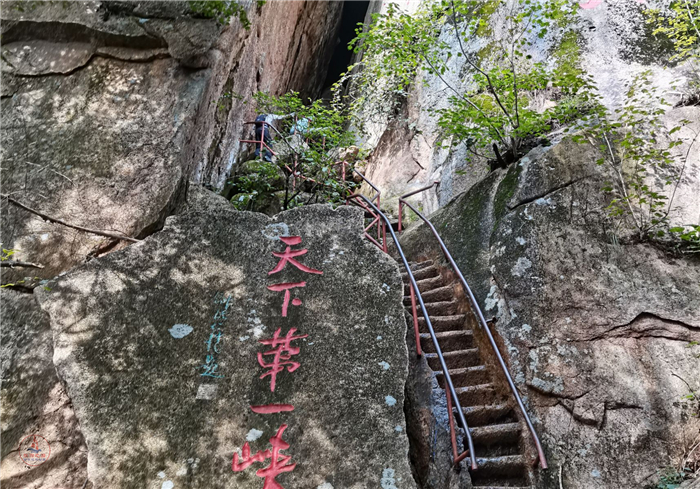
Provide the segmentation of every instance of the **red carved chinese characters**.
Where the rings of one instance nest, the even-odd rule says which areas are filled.
[[[302,240],[300,236],[284,236],[279,239],[287,245],[285,251],[280,253],[274,252],[272,254],[280,259],[276,266],[272,270],[268,272],[268,275],[276,274],[284,269],[288,262],[303,272],[320,275],[324,272],[309,267],[299,262],[295,258],[307,253],[309,249],[292,250],[292,246],[301,244]],[[291,298],[291,294],[290,289],[294,288],[305,287],[307,282],[297,282],[279,283],[268,286],[268,289],[274,291],[284,291],[284,297],[282,311],[282,317],[287,317],[289,302]],[[298,306],[302,304],[301,299],[296,298],[291,301],[294,306]]]
[[[287,427],[284,423],[278,430],[275,436],[270,438],[271,450],[258,451],[255,455],[251,456],[249,443],[247,441],[242,448],[242,456],[240,462],[236,452],[233,457],[232,470],[235,472],[243,471],[255,462],[262,462],[270,458],[270,466],[257,470],[256,475],[265,479],[263,489],[285,489],[275,480],[278,475],[285,472],[291,472],[295,467],[297,463],[289,463],[291,460],[291,456],[283,455],[278,452],[288,449],[290,445],[282,439],[282,434]]]
[[[263,489],[284,489],[276,480],[277,476],[285,472],[291,472],[297,464],[291,462],[291,456],[281,455],[279,451],[288,449],[290,445],[282,439],[282,434],[287,427],[284,423],[270,440],[271,450],[258,451],[255,455],[251,455],[250,445],[247,441],[242,448],[242,457],[239,458],[237,453],[233,455],[232,470],[236,472],[243,471],[254,463],[270,459],[270,466],[257,470],[256,475],[265,479]],[[271,339],[260,340],[259,342],[270,347],[267,351],[257,353],[258,364],[267,370],[259,378],[270,377],[270,391],[275,392],[277,374],[286,370],[291,373],[300,368],[300,363],[291,360],[292,357],[300,353],[300,348],[292,346],[293,341],[309,337],[307,334],[295,335],[297,328],[290,328],[286,335],[281,337],[282,328],[278,328]],[[303,242],[301,236],[284,236],[279,239],[287,246],[284,252],[272,252],[279,260],[277,264],[267,275],[272,275],[283,271],[288,263],[303,272],[322,276],[322,271],[311,268],[298,261],[297,258],[306,254],[308,249],[291,249]],[[282,311],[282,317],[287,317],[290,300],[293,306],[299,306],[303,303],[299,297],[292,299],[292,289],[306,287],[306,281],[282,282],[266,286],[270,291],[284,292]],[[294,405],[281,403],[251,405],[250,409],[257,414],[276,414],[294,411]],[[266,357],[271,357],[267,363]]]
[[[287,263],[289,263],[295,266],[300,270],[308,273],[322,275],[322,271],[310,268],[294,259],[296,257],[306,254],[309,249],[292,250],[291,246],[301,244],[302,239],[298,236],[290,236],[286,237],[279,237],[287,246],[285,251],[281,253],[273,252],[272,254],[277,257],[281,258],[276,267],[272,270],[268,272],[268,276],[279,272],[284,268]]]
[[[259,340],[259,342],[266,345],[270,345],[272,349],[258,354],[258,362],[263,368],[267,368],[270,370],[260,376],[261,379],[271,375],[271,391],[275,392],[276,376],[286,368],[288,372],[293,372],[301,366],[298,362],[291,361],[291,357],[299,353],[301,349],[291,346],[291,342],[295,340],[308,337],[308,335],[301,335],[293,336],[297,328],[291,328],[283,339],[279,337],[282,328],[279,328],[274,334],[272,339]],[[273,355],[272,363],[265,363],[263,356]]]
[[[287,317],[288,307],[291,296],[290,289],[294,288],[305,287],[307,282],[300,282],[296,283],[284,283],[276,284],[266,287],[270,290],[275,291],[285,291],[282,309],[282,317]],[[298,306],[302,304],[301,299],[295,298],[292,302],[293,305]]]

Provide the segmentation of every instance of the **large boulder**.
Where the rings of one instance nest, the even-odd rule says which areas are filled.
[[[87,478],[87,449],[70,400],[63,385],[59,379],[52,361],[53,353],[52,334],[47,316],[38,306],[33,295],[0,289],[0,300],[2,304],[1,378],[2,386],[0,393],[2,416],[1,428],[2,444],[2,455],[0,485],[10,489],[81,489]],[[44,438],[40,447],[48,459],[42,463],[28,459],[27,465],[21,457],[27,455],[27,444],[20,442],[33,435]]]
[[[246,5],[252,27],[246,30],[235,16],[224,29],[213,19],[198,18],[186,2],[5,2],[2,11],[2,127],[2,191],[32,209],[79,226],[141,238],[162,227],[165,218],[184,202],[189,178],[222,188],[236,161],[241,139],[247,138],[250,127],[243,124],[256,115],[252,95],[260,89],[276,96],[293,88],[313,97],[325,77],[325,63],[331,55],[342,8],[340,2],[292,2]],[[3,248],[15,250],[14,258],[44,265],[35,275],[48,279],[93,257],[124,245],[111,239],[51,224],[2,200],[2,222]],[[2,279],[9,283],[21,277],[22,271],[8,271]]]
[[[650,244],[626,239],[606,210],[609,198],[601,189],[611,177],[606,168],[596,165],[596,150],[567,139],[551,146],[538,148],[506,171],[497,171],[430,217],[475,293],[484,313],[495,320],[494,332],[539,431],[550,462],[550,471],[541,472],[537,488],[559,488],[559,473],[565,487],[637,489],[652,481],[667,466],[678,466],[700,431],[697,403],[688,398],[691,389],[698,391],[700,342],[700,265],[695,258],[671,254]],[[408,254],[426,254],[426,245],[435,240],[423,224],[405,233],[401,240]],[[439,258],[437,246],[431,254]]]
[[[362,212],[351,207],[309,206],[285,212],[271,219],[261,214],[235,211],[220,200],[199,196],[200,207],[168,219],[165,228],[142,242],[86,264],[54,280],[35,294],[49,317],[55,337],[54,362],[67,387],[87,441],[89,478],[97,487],[150,488],[173,487],[262,487],[263,468],[271,466],[272,439],[280,449],[277,482],[285,487],[364,487],[415,488],[408,461],[408,443],[403,411],[404,386],[407,374],[406,328],[402,304],[403,287],[396,263],[362,238]],[[289,250],[309,250],[287,262],[275,256]],[[271,376],[275,348],[280,346],[280,371]],[[269,344],[279,334],[280,342],[290,334],[298,337],[285,346]],[[283,405],[276,414],[256,406]],[[284,284],[293,285],[285,302]]]

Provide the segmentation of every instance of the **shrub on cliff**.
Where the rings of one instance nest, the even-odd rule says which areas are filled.
[[[422,6],[417,12],[409,15],[392,4],[384,15],[375,14],[372,26],[367,32],[359,32],[353,46],[357,52],[363,52],[362,66],[349,73],[354,79],[354,89],[351,93],[350,108],[362,117],[374,98],[383,97],[391,102],[384,113],[390,113],[395,95],[404,96],[420,69],[437,78],[434,83],[443,83],[449,95],[447,107],[430,109],[437,115],[444,142],[451,144],[466,143],[474,154],[492,159],[497,148],[508,154],[511,161],[518,159],[525,142],[549,131],[554,121],[560,124],[572,121],[586,104],[590,87],[578,62],[578,48],[575,34],[570,28],[574,7],[565,0],[547,2],[491,0],[444,0]],[[535,62],[527,52],[529,47],[555,29],[562,40],[559,50],[554,55],[555,63]],[[536,101],[545,92],[558,99],[570,102],[543,106]],[[501,31],[494,34],[494,25]]]

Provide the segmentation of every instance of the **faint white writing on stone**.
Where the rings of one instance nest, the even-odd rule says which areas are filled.
[[[392,468],[387,468],[383,470],[382,477],[380,482],[382,489],[397,489],[395,482],[395,472]]]
[[[532,262],[526,258],[522,257],[517,260],[515,266],[511,270],[512,275],[515,276],[520,277],[524,275],[526,270],[532,266]]]
[[[289,228],[287,224],[282,222],[283,223],[274,223],[268,225],[261,231],[264,237],[271,240],[279,240],[279,236],[289,236]]]

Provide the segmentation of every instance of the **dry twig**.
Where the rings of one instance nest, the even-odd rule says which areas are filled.
[[[108,237],[133,242],[140,242],[137,239],[122,235],[106,231],[96,230],[68,223],[58,218],[52,217],[26,206],[20,203],[8,195],[0,194],[0,196],[15,206],[40,217],[46,221],[62,225],[70,228],[89,233]]]
[[[7,260],[5,261],[0,261],[0,267],[8,267],[13,268],[17,267],[30,268],[34,268],[43,269],[44,267],[43,265],[30,262],[14,261]]]

